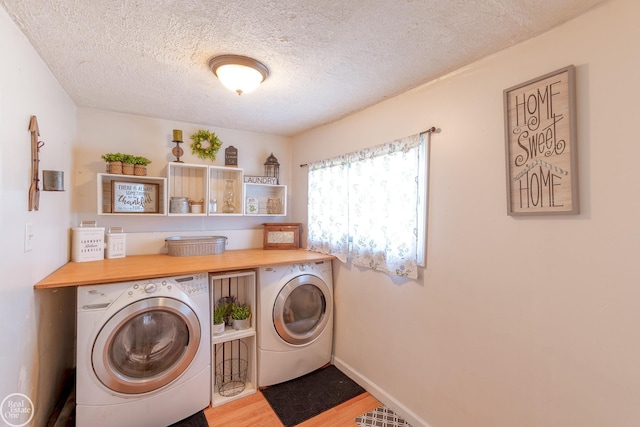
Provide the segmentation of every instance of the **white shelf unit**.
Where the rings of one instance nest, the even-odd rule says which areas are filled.
[[[208,165],[180,163],[173,162],[168,164],[167,172],[168,176],[168,202],[170,207],[170,201],[172,197],[187,197],[189,201],[198,202],[202,201],[202,211],[199,213],[172,213],[169,208],[169,216],[203,216],[207,214],[208,202]]]
[[[211,298],[211,311],[221,297],[235,296],[238,303],[244,303],[250,305],[252,314],[249,329],[235,330],[230,326],[226,326],[224,334],[211,336],[212,378],[211,403],[213,407],[218,406],[257,392],[257,363],[255,313],[256,315],[256,275],[254,270],[214,274],[210,274]],[[217,373],[221,363],[225,363],[234,358],[247,360],[246,384],[244,390],[234,396],[224,396],[219,393]]]
[[[167,182],[166,178],[160,177],[155,177],[115,174],[101,173],[97,173],[97,211],[98,215],[142,215],[167,216]],[[112,205],[112,181],[125,183],[142,184],[158,184],[157,191],[155,195],[157,203],[157,212],[145,211],[147,212],[113,212]]]
[[[208,211],[209,215],[238,216],[243,215],[243,203],[244,199],[243,190],[243,169],[230,167],[209,166],[209,186]],[[225,198],[225,193],[228,182],[233,190],[233,212],[224,212]],[[211,206],[215,200],[216,211],[211,211]]]
[[[99,173],[97,180],[97,211],[99,215],[138,215],[193,216],[287,216],[287,185],[243,183],[244,176],[241,168],[172,162],[167,165],[167,178]],[[119,181],[129,183],[139,183],[158,184],[157,198],[158,206],[157,212],[134,212],[112,213],[112,181]],[[203,202],[201,213],[170,213],[170,202],[172,197],[187,197],[190,201]],[[233,190],[233,212],[224,212],[224,202],[228,182]]]
[[[287,199],[287,187],[283,185],[244,183],[245,205],[245,215],[268,216],[285,216],[287,209],[286,203]]]

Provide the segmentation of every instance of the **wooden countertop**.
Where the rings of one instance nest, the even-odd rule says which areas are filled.
[[[145,279],[195,273],[231,271],[257,268],[267,266],[310,262],[335,259],[334,256],[309,251],[304,249],[292,250],[276,250],[249,249],[226,251],[222,254],[212,255],[178,257],[158,254],[150,255],[129,256],[124,258],[106,259],[100,261],[80,262],[69,262],[36,284],[35,289],[44,289],[105,283]]]

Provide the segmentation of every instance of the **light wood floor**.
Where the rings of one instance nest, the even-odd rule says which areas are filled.
[[[204,412],[210,427],[226,426],[235,427],[282,427],[282,424],[260,391],[256,393],[215,408],[209,407]],[[298,425],[302,427],[326,427],[357,426],[354,418],[376,408],[382,404],[366,392],[311,419]]]

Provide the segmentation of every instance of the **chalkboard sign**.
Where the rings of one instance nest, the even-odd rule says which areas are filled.
[[[576,153],[576,136],[574,112],[575,97],[574,88],[574,66],[572,65],[503,91],[504,93],[506,156],[507,199],[509,215],[560,214],[577,214],[579,210],[578,199]]]
[[[229,146],[229,147],[225,149],[225,166],[237,166],[238,164],[238,151],[235,147],[231,146]]]

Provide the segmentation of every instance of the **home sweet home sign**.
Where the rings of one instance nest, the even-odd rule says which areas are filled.
[[[578,198],[574,107],[575,103],[574,82],[575,69],[572,65],[503,91],[504,93],[507,194],[507,210],[509,215],[564,214],[577,214],[579,210]]]

